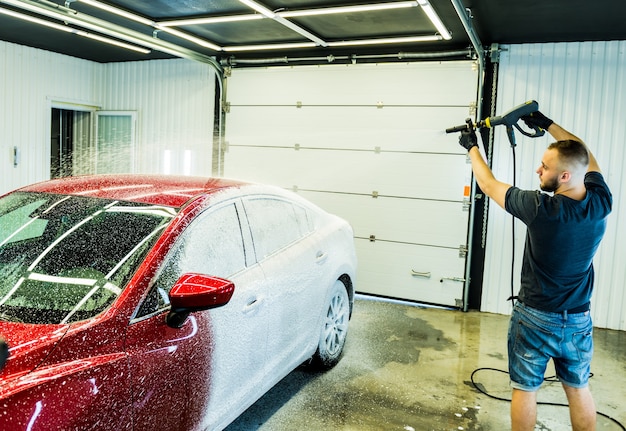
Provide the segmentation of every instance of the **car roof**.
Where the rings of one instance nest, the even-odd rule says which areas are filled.
[[[158,205],[162,205],[179,208],[194,197],[226,190],[240,188],[249,184],[241,181],[219,178],[164,175],[142,175],[136,174],[110,175],[93,175],[62,178],[38,183],[18,189],[21,191],[49,193],[71,195],[77,195]]]

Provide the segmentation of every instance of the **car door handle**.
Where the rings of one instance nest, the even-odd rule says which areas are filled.
[[[257,297],[252,297],[247,300],[247,301],[243,309],[243,313],[245,314],[249,314],[254,312],[254,311],[258,309],[262,302],[262,300]]]
[[[316,263],[320,264],[322,263],[327,259],[328,255],[328,254],[322,251],[318,251],[316,255]]]

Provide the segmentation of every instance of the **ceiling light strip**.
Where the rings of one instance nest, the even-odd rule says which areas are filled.
[[[277,15],[286,18],[301,17],[323,15],[333,14],[352,13],[386,10],[406,8],[417,7],[419,2],[415,1],[400,1],[402,2],[397,2],[357,5],[321,8],[292,11],[277,12]]]
[[[341,47],[348,46],[371,45],[378,45],[421,42],[438,41],[442,40],[442,35],[438,35],[415,36],[390,38],[372,39],[366,39],[345,41],[327,42],[327,47]],[[230,46],[223,47],[223,51],[231,52],[263,50],[309,48],[316,47],[314,43],[311,42],[307,43],[294,43],[276,44],[254,45]]]
[[[432,7],[428,0],[418,0],[419,5],[421,6],[423,10],[441,35],[445,40],[450,40],[452,37],[448,29],[444,25],[438,15]]]
[[[81,30],[42,19],[3,8],[0,8],[0,13],[37,24],[61,31],[74,34],[81,36],[126,49],[145,54],[149,54],[151,50],[116,40],[108,38]]]
[[[239,0],[240,2],[244,4],[265,16],[268,18],[274,19],[276,15],[275,13],[266,7],[254,1],[250,0]]]
[[[222,47],[215,44],[204,39],[196,37],[181,31],[171,28],[166,27],[162,27],[157,25],[156,28],[161,31],[171,34],[175,36],[189,41],[201,46],[211,49],[215,51],[221,51]]]
[[[244,15],[221,16],[211,17],[202,17],[182,19],[163,21],[156,22],[161,27],[169,27],[190,25],[209,24],[214,24],[247,21],[265,19],[267,18],[260,14],[248,14]]]
[[[374,45],[391,44],[406,43],[425,42],[442,40],[442,35],[428,35],[426,36],[395,37],[393,38],[369,39],[354,40],[344,41],[328,42],[328,47],[358,46],[361,45]]]
[[[316,44],[313,42],[303,42],[299,43],[288,43],[274,44],[235,46],[226,46],[222,49],[227,52],[240,52],[247,51],[270,50],[290,49],[311,48],[316,47]]]
[[[136,14],[131,13],[119,8],[102,3],[96,0],[80,0],[80,2],[84,3],[116,15],[129,19],[165,32],[192,42],[204,47],[217,51],[221,51],[221,47],[209,41],[188,34],[181,31],[162,26],[158,23],[152,20]]]
[[[155,23],[154,21],[136,14],[132,13],[116,7],[106,4],[100,2],[95,0],[76,0],[81,2],[119,16],[135,21],[146,25],[151,26]]]

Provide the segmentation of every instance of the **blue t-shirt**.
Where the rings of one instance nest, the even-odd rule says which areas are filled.
[[[612,208],[612,195],[600,172],[588,172],[585,177],[586,197],[579,201],[558,194],[553,196],[537,191],[525,191],[513,186],[507,192],[505,200],[506,211],[521,220],[528,227],[521,271],[521,282],[519,300],[529,306],[543,311],[558,312],[584,307],[590,301],[594,281],[593,258],[606,229],[606,219]]]

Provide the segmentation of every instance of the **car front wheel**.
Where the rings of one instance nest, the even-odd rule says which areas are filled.
[[[339,362],[345,343],[347,334],[350,315],[350,307],[348,294],[345,286],[341,281],[337,280],[333,286],[331,295],[326,309],[326,313],[321,330],[320,337],[317,350],[312,359],[312,364],[315,369],[326,370],[331,368]]]

